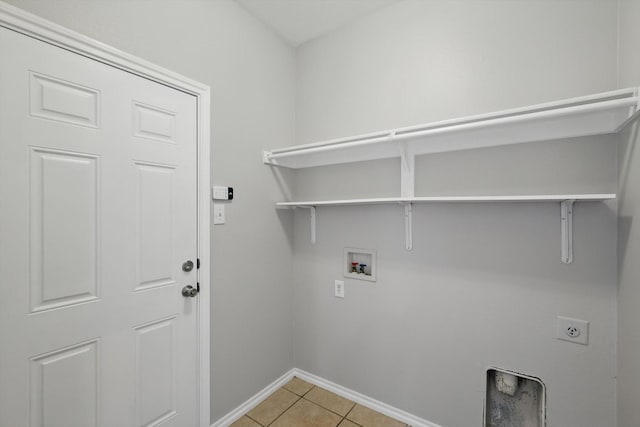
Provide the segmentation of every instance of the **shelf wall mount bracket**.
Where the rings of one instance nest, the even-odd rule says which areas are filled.
[[[565,200],[560,203],[561,213],[561,259],[564,264],[571,264],[573,261],[573,212],[575,200]]]
[[[400,143],[401,179],[401,195],[403,198],[412,199],[415,194],[415,156],[406,142]],[[404,203],[405,235],[405,248],[407,251],[411,251],[413,247],[412,218],[412,203]],[[391,135],[391,139],[395,139],[395,132]]]
[[[400,143],[401,179],[401,197],[406,198],[413,198],[415,195],[415,154],[410,149],[406,142],[402,142]]]
[[[309,209],[310,215],[310,244],[315,245],[317,240],[316,239],[316,207],[314,206],[297,206],[304,209]]]
[[[272,152],[270,151],[266,151],[266,150],[262,152],[262,158],[263,164],[268,165],[275,166],[279,166],[272,160],[271,155],[272,157]]]
[[[413,244],[412,221],[412,203],[405,203],[404,206],[405,214],[404,212],[405,218],[405,249],[410,252],[413,248]]]

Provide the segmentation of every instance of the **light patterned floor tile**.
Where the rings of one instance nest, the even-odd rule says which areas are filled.
[[[261,427],[260,424],[259,424],[246,416],[244,416],[232,424],[231,423],[230,427]]]
[[[288,410],[273,423],[271,427],[335,427],[342,421],[340,416],[308,401],[304,399],[300,399],[296,404]]]
[[[267,426],[298,400],[299,396],[283,388],[277,390],[260,404],[247,413],[248,416],[262,425]]]
[[[354,407],[355,403],[351,401],[326,390],[316,386],[305,395],[305,399],[315,403],[322,407],[330,410],[342,416],[344,416]]]
[[[284,388],[300,396],[302,396],[310,390],[312,389],[313,385],[307,382],[296,377],[293,377],[288,383],[284,385]]]
[[[354,409],[348,414],[346,418],[364,427],[406,427],[406,424],[391,418],[365,407],[357,404]]]

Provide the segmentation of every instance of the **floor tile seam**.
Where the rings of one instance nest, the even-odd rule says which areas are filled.
[[[315,388],[320,388],[314,385],[312,385],[312,387],[303,394],[300,396],[302,397],[306,396],[308,394]]]
[[[288,389],[286,385],[283,385],[282,388],[298,396],[299,396],[301,395],[297,392],[289,388]]]
[[[347,418],[346,417],[345,415],[345,419],[344,417],[343,421],[346,420],[355,425],[359,427],[365,427],[365,426]]]
[[[301,394],[286,387],[287,386],[282,386],[282,388],[296,395],[297,396],[302,397],[309,393],[315,386],[311,387],[310,389],[305,392]]]
[[[348,418],[349,415],[358,404],[356,403],[352,408],[344,417],[347,420],[358,426],[362,427],[366,427],[364,425],[352,419]],[[395,421],[399,422],[403,424],[403,427],[413,427],[406,423],[403,423],[395,418],[389,417],[387,416],[389,418]],[[368,409],[373,410],[363,405],[359,405],[361,406]],[[384,416],[386,416],[385,414],[378,413]],[[376,412],[378,411],[373,411]]]
[[[345,415],[340,414],[329,408],[328,408],[317,402],[315,402],[303,396],[302,399],[303,399],[318,406],[331,412],[343,418],[345,418],[347,414],[351,412],[352,409],[356,406],[356,402],[351,402],[354,404],[353,405]]]
[[[357,402],[356,404],[352,406],[346,414],[344,414],[344,419],[353,423],[360,426],[361,427],[365,427],[361,424],[356,422],[349,418],[348,418],[350,413],[352,413],[355,408],[356,410],[356,406],[358,406]]]
[[[273,424],[287,412],[299,401],[303,398],[302,397],[294,393],[293,394],[298,398],[281,413],[270,423],[264,427],[269,426]]]
[[[244,416],[248,418],[256,423],[261,426],[264,427],[264,425],[257,420],[248,415],[248,412],[243,415]]]

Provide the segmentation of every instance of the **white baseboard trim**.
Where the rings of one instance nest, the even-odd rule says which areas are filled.
[[[284,374],[245,402],[215,422],[210,427],[227,427],[237,420],[264,400],[270,395],[285,384],[295,376],[295,369],[292,369]]]
[[[297,377],[352,401],[369,408],[407,424],[413,427],[441,427],[441,426],[384,403],[315,375],[299,369],[293,368],[293,376]]]
[[[338,395],[405,423],[413,427],[441,427],[441,426],[364,395],[315,375],[299,369],[295,368],[286,373],[235,409],[211,425],[211,427],[227,427],[264,400],[272,393],[285,384],[294,376],[332,392]]]

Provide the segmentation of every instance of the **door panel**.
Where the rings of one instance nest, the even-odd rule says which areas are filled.
[[[175,370],[175,318],[171,318],[158,321],[136,328],[136,396],[138,401],[137,414],[137,426],[149,426],[156,425],[173,415],[176,411],[175,396],[176,389]]]
[[[134,130],[133,135],[137,137],[150,139],[161,142],[176,143],[175,137],[176,113],[160,109],[160,108],[139,103],[134,103]]]
[[[182,297],[181,288],[187,285],[196,286],[197,271],[182,272],[182,262],[196,259],[196,98],[181,92],[0,27],[0,50],[5,58],[0,65],[0,293],[0,340],[0,426],[86,427],[167,426],[184,427],[197,426],[197,299]]]
[[[95,340],[35,357],[31,361],[31,408],[30,421],[32,426],[85,427],[93,427],[99,425],[100,402],[99,397],[100,393],[98,367],[98,341]]]
[[[63,307],[97,299],[99,295],[99,244],[100,232],[99,209],[100,189],[99,158],[95,156],[31,147],[30,170],[30,193],[31,197],[30,228],[31,240],[30,273],[31,312]]]
[[[85,87],[51,77],[35,73],[30,73],[30,112],[32,116],[50,119],[85,126],[97,128],[99,117],[99,92],[94,89]]]
[[[174,240],[173,230],[174,202],[175,198],[174,194],[175,166],[136,162],[137,175],[138,237],[138,269],[139,279],[135,290],[141,290],[176,283],[172,269]]]

